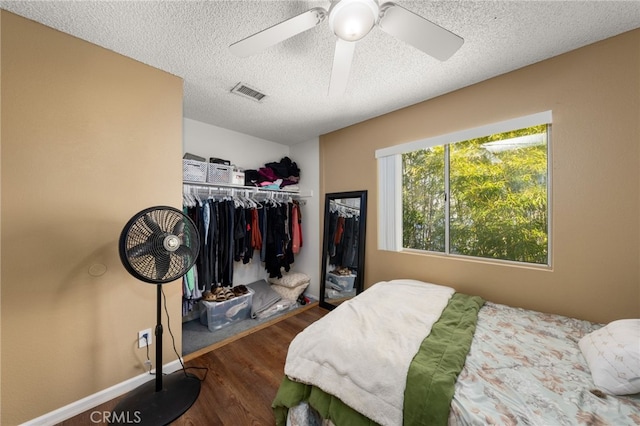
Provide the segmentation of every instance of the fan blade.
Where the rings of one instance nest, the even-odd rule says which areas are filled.
[[[356,43],[357,42],[349,42],[341,39],[337,39],[329,88],[329,96],[340,95],[344,93],[346,89]]]
[[[238,56],[243,57],[249,56],[259,52],[269,47],[310,29],[316,26],[326,18],[328,12],[321,8],[313,8],[303,13],[275,25],[230,45],[231,52]]]
[[[392,2],[388,2],[380,6],[381,16],[378,25],[384,31],[400,40],[405,42],[441,61],[444,61],[451,57],[462,45],[464,41],[461,37]]]
[[[173,228],[172,235],[180,236],[179,235],[183,234],[185,226],[185,221],[183,220],[179,220]]]
[[[193,257],[193,252],[190,248],[185,245],[181,245],[173,254],[176,256],[178,256],[184,265],[189,265],[192,261],[196,260]]]
[[[163,232],[160,227],[157,223],[150,215],[151,214],[146,214],[142,217],[145,223],[151,230],[153,234],[162,234]]]
[[[127,256],[131,258],[136,258],[145,255],[149,255],[153,253],[154,245],[154,241],[148,240],[131,248],[127,250]]]
[[[171,258],[169,252],[163,253],[157,253],[154,255],[155,257],[156,275],[157,273],[156,279],[163,279],[169,270]]]

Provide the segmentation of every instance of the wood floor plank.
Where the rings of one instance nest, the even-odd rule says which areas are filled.
[[[227,426],[266,426],[276,424],[271,405],[283,376],[284,366],[288,347],[292,339],[307,326],[325,315],[327,311],[315,305],[305,310],[272,323],[265,327],[215,346],[212,350],[203,350],[195,357],[185,362],[188,371],[202,379],[200,395],[192,407],[172,424],[176,426]],[[108,411],[114,408],[120,398],[117,398],[60,423],[60,426],[83,426],[97,423],[90,417],[93,411]],[[206,369],[206,377],[205,371],[194,367]]]

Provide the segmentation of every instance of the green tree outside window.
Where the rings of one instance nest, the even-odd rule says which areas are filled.
[[[539,264],[548,264],[547,125],[541,125],[406,153],[402,155],[403,169],[403,247],[438,252],[447,252],[446,238],[448,229],[448,253]],[[444,183],[449,180],[449,195]]]

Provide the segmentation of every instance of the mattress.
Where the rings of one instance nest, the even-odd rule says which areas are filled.
[[[597,390],[586,362],[578,346],[578,341],[585,335],[599,328],[598,324],[557,315],[548,314],[487,302],[480,311],[472,344],[463,368],[457,379],[449,420],[450,425],[485,425],[489,424],[512,425],[518,424],[537,425],[640,425],[640,395],[630,396],[617,396],[605,395]]]
[[[640,395],[622,396],[605,395],[596,388],[587,364],[578,346],[578,340],[602,326],[591,322],[486,302],[479,312],[475,333],[464,365],[455,383],[455,390],[448,419],[449,425],[588,425],[640,425]],[[333,424],[329,421],[318,421],[318,416],[307,402],[321,399],[316,395],[324,393],[312,385],[303,404],[289,411],[289,425],[317,424]],[[375,425],[362,412],[358,424]]]

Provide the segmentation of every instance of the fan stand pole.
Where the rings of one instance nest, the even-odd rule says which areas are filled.
[[[162,347],[163,337],[162,314],[162,308],[161,304],[162,296],[162,289],[160,284],[157,284],[157,310],[155,334],[156,338],[156,381],[155,392],[160,392],[163,388],[162,359],[163,361]]]
[[[110,414],[110,425],[130,424],[156,426],[167,425],[185,413],[197,399],[201,386],[200,380],[196,377],[187,373],[183,370],[179,370],[164,377],[162,371],[162,341],[163,329],[161,321],[162,307],[161,309],[162,294],[161,285],[157,284],[157,323],[155,331],[156,339],[156,380],[147,382],[125,395]]]

